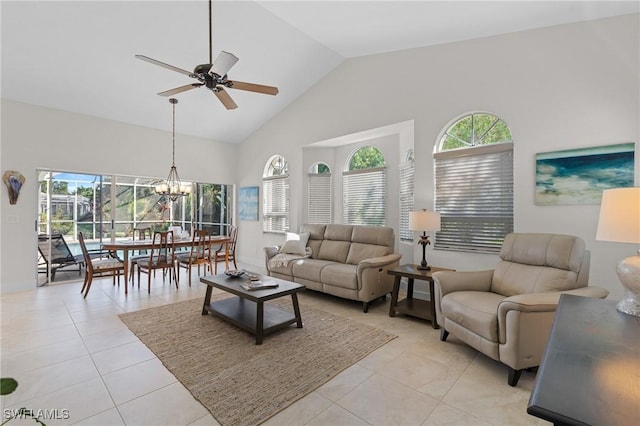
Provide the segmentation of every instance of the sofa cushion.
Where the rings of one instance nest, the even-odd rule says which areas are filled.
[[[321,273],[322,269],[329,265],[333,263],[333,262],[325,260],[313,259],[300,259],[290,263],[292,263],[292,273],[296,278],[300,278],[313,281],[321,282]]]
[[[310,247],[312,251],[311,258],[318,258],[318,255],[321,243],[324,238],[325,228],[326,230],[326,225],[314,224],[305,224],[300,227],[300,232],[309,232],[310,236],[306,247]]]
[[[369,244],[355,243],[354,241],[350,246],[346,261],[346,263],[356,265],[362,260],[371,258],[380,257],[388,254],[388,247],[384,246]]]
[[[353,229],[351,241],[359,243],[370,244],[387,247],[387,254],[393,253],[395,241],[394,229],[390,227],[359,226],[354,226]]]
[[[271,273],[272,272],[288,276],[293,276],[292,267],[293,269],[294,262],[288,262],[287,264],[277,263],[273,263],[273,262],[269,265],[269,269]]]
[[[341,263],[331,263],[323,268],[321,272],[321,279],[324,284],[348,289],[355,290],[358,288],[357,279],[357,266]]]
[[[326,260],[333,261],[341,263],[346,263],[347,257],[351,243],[347,241],[343,241],[323,240],[320,246],[317,258],[322,260]]]
[[[326,226],[324,237],[325,240],[331,240],[344,241],[351,242],[353,230],[354,226],[349,225],[335,224],[331,224]]]
[[[454,322],[484,338],[493,342],[498,342],[498,319],[497,315],[499,303],[507,297],[491,292],[463,291],[457,291],[445,295],[440,302],[443,315],[448,319]]]

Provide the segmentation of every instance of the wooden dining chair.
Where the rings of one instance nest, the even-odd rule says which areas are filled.
[[[115,257],[107,257],[93,258],[88,251],[84,240],[84,236],[82,232],[79,232],[78,237],[84,260],[86,267],[84,281],[81,293],[84,293],[84,298],[86,298],[91,287],[93,279],[97,277],[104,277],[109,276],[113,277],[113,285],[115,285],[117,276],[118,285],[120,281],[120,275],[124,274],[124,263],[119,259]],[[126,276],[125,278],[125,286],[126,284]]]
[[[140,284],[140,274],[145,272],[148,276],[148,292],[150,295],[151,281],[151,273],[159,269],[163,270],[163,281],[168,271],[169,275],[169,281],[174,280],[178,289],[178,282],[176,272],[176,262],[175,255],[174,236],[172,231],[154,232],[152,245],[148,257],[144,258],[138,259],[137,263],[138,277],[138,288]]]
[[[228,256],[228,260],[233,262],[235,270],[237,269],[236,258],[236,247],[238,231],[238,227],[232,224],[229,228]],[[213,258],[213,261],[215,265],[214,269],[214,273],[217,274],[217,266],[218,262],[225,261],[225,244],[221,244],[215,251]]]
[[[198,269],[198,274],[200,277],[201,265],[204,265],[205,274],[208,266],[210,272],[213,268],[212,255],[213,252],[211,248],[212,243],[210,237],[211,235],[209,230],[193,230],[193,237],[189,252],[181,253],[176,256],[177,262],[178,282],[180,278],[180,269],[184,267],[187,271],[189,284],[191,287],[191,274],[193,265],[197,265]]]
[[[133,285],[134,281],[134,270],[137,266],[138,259],[148,258],[148,250],[144,250],[139,250],[137,255],[133,255],[129,257],[129,272],[130,270],[129,278],[132,282]],[[152,233],[150,228],[138,228],[138,227],[133,230],[132,240],[144,240],[152,238]]]

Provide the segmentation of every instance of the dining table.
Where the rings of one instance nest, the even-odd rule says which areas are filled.
[[[127,285],[125,285],[125,295],[128,294],[129,260],[129,252],[137,250],[148,250],[152,248],[153,244],[153,239],[143,239],[141,240],[122,240],[111,242],[104,242],[102,245],[102,249],[110,251],[120,251],[123,253],[124,275]],[[225,248],[225,270],[229,270],[229,248],[230,236],[211,236],[208,237],[212,244],[224,244]],[[189,237],[179,238],[173,240],[174,247],[179,248],[192,246],[194,242],[193,238]]]

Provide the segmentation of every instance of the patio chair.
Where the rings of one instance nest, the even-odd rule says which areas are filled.
[[[233,262],[235,270],[237,268],[235,252],[236,254],[236,247],[238,231],[238,227],[233,225],[229,227],[229,236],[230,240],[228,243],[229,250],[228,255],[228,260]],[[217,274],[217,266],[218,262],[225,261],[225,244],[221,244],[215,251],[213,258],[215,274]]]
[[[51,282],[55,281],[55,275],[57,270],[77,265],[79,276],[81,275],[84,264],[84,259],[82,254],[78,255],[73,255],[68,246],[62,234],[38,235],[38,250],[46,268],[47,278],[49,273],[49,268],[51,271]]]
[[[191,270],[194,265],[198,265],[198,274],[200,277],[200,266],[204,264],[205,272],[206,273],[208,265],[210,271],[213,269],[212,264],[212,252],[211,247],[212,243],[210,239],[210,231],[206,230],[194,230],[192,244],[188,253],[181,253],[176,256],[178,269],[178,282],[180,278],[180,269],[183,268],[187,269],[189,284],[191,287]]]
[[[93,278],[100,277],[111,276],[113,279],[113,285],[115,285],[117,276],[119,285],[120,279],[120,275],[124,274],[124,263],[120,259],[113,257],[106,257],[92,258],[91,255],[87,249],[82,231],[78,235],[80,245],[86,266],[86,273],[81,293],[85,292],[83,298],[86,298],[90,289],[93,279]],[[125,285],[127,284],[125,276]]]

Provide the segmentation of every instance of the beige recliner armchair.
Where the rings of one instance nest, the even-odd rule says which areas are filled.
[[[441,326],[441,340],[445,341],[450,333],[469,345],[488,356],[509,366],[508,382],[512,387],[517,384],[523,369],[537,367],[540,363],[551,328],[560,294],[564,293],[590,297],[605,298],[608,294],[607,290],[596,287],[587,287],[588,283],[590,256],[582,239],[574,236],[553,234],[514,233],[506,235],[500,254],[500,260],[494,270],[470,272],[433,272],[437,323]]]

